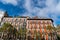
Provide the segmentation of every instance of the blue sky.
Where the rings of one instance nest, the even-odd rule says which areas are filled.
[[[7,11],[10,16],[18,15],[21,16],[36,16],[43,17],[52,18],[54,21],[55,26],[56,24],[60,24],[60,0],[0,0],[0,10]]]

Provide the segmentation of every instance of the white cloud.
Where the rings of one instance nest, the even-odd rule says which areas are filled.
[[[34,16],[32,15],[37,16],[49,17],[49,14],[51,14],[51,18],[55,21],[57,21],[59,19],[58,16],[59,14],[60,16],[60,1],[58,0],[47,0],[42,2],[38,0],[37,1],[39,2],[35,5],[39,5],[40,6],[44,4],[47,6],[43,8],[34,7],[33,4],[32,0],[25,0],[25,2],[24,6],[27,10],[29,12],[26,12],[22,15],[29,16]],[[5,4],[10,4],[8,3],[15,5],[19,4],[18,3],[18,1],[16,0],[0,0],[2,2]],[[57,3],[57,1],[58,1],[58,2]]]
[[[59,18],[58,19],[58,15],[60,15],[60,5],[60,1],[59,0],[50,0],[46,0],[45,3],[47,6],[48,7],[42,8],[42,9],[37,7],[33,7],[32,3],[31,5],[31,0],[26,0],[25,6],[28,11],[28,13],[23,14],[26,15],[28,14],[29,17],[29,15],[32,16],[30,15],[34,16],[31,14],[35,14],[33,15],[38,16],[49,17],[48,13],[49,14],[51,14],[51,18],[56,22]],[[40,2],[42,1],[38,1],[38,5],[40,5]],[[57,1],[58,1],[59,1],[58,3]]]
[[[1,19],[4,15],[5,11],[4,10],[0,10],[0,21],[1,23]]]
[[[2,18],[4,16],[5,10],[0,9],[0,18]]]
[[[3,4],[10,4],[17,5],[18,1],[17,3],[17,0],[0,0]]]
[[[56,11],[60,12],[60,2],[59,2],[56,7]]]

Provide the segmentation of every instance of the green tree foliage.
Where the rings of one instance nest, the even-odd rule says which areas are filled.
[[[8,27],[14,27],[9,23],[4,23],[0,29],[1,32],[6,31]]]
[[[20,28],[20,30],[18,30],[9,23],[4,23],[0,29],[0,32],[6,33],[8,36],[8,40],[10,36],[11,39],[12,37],[11,36],[19,37],[20,34],[20,37],[24,37],[26,36],[26,34],[27,29],[25,28]],[[25,35],[25,36],[24,36],[24,35]]]
[[[60,36],[58,35],[57,34],[57,39],[60,40]]]
[[[40,33],[36,31],[36,28],[34,31],[34,36],[35,38],[33,39],[37,40],[41,40],[40,37]]]
[[[17,32],[20,33],[18,35],[20,40],[23,38],[26,38],[26,33],[27,29],[26,28],[22,29],[24,28],[19,28],[21,29]]]
[[[57,27],[57,31],[60,31],[60,25],[57,25],[56,29]]]
[[[5,34],[6,33],[8,35],[5,35],[6,37],[3,36],[3,39],[6,39],[7,36],[8,39],[9,40],[10,37],[10,39],[15,37],[16,38],[17,33],[17,29],[14,27],[9,23],[4,23],[0,29],[0,32],[3,32]],[[12,38],[12,36],[13,36],[13,37]]]
[[[49,35],[51,36],[51,40],[52,40],[52,27],[53,26],[49,25],[47,26],[47,30],[49,30]]]
[[[56,29],[58,30],[56,30],[57,34],[57,39],[60,40],[60,33],[59,35],[60,29],[60,25],[57,25]]]
[[[50,25],[48,25],[47,28],[47,30],[52,31],[53,27]]]

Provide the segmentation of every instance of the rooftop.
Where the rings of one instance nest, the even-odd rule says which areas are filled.
[[[52,22],[54,21],[50,18],[43,17],[39,17],[35,16],[36,17],[29,18],[26,20],[51,20]]]

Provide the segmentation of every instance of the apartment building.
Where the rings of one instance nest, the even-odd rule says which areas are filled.
[[[26,28],[27,30],[27,38],[30,36],[32,39],[35,38],[36,34],[39,34],[37,35],[41,37],[44,36],[46,40],[48,40],[48,32],[46,28],[48,27],[48,25],[54,26],[53,25],[53,20],[49,18],[43,18],[35,17],[31,18],[27,16],[23,16],[15,17],[7,16],[9,15],[5,13],[4,16],[5,17],[2,17],[1,21],[2,25],[4,23],[9,23],[13,25],[13,27],[17,28],[18,31],[20,27],[21,28]]]
[[[14,28],[15,26],[18,30],[21,26],[23,29],[25,25],[26,28],[27,17],[22,16],[18,17],[11,17],[7,16],[9,17],[3,17],[2,19],[2,23],[9,23],[13,25]]]
[[[26,26],[27,30],[27,32],[28,36],[27,34],[28,38],[30,36],[31,37],[30,40],[31,38],[34,39],[35,33],[41,34],[40,35],[41,37],[44,36],[46,40],[48,40],[48,36],[47,32],[48,34],[46,27],[48,27],[48,25],[54,26],[53,25],[53,20],[48,18],[43,18],[33,17],[35,18],[31,18],[27,19],[27,28]],[[42,34],[43,34],[43,35],[42,36]],[[38,36],[39,36],[39,35],[38,34]],[[37,39],[36,38],[36,40],[37,40]]]

